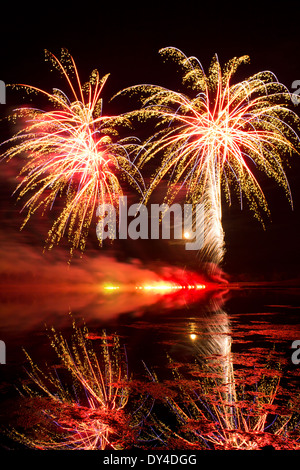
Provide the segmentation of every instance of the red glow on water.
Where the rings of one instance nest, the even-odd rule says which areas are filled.
[[[151,285],[136,286],[137,291],[138,290],[150,291],[161,292],[175,292],[182,289],[197,289],[197,290],[206,288],[206,285],[204,284],[190,285],[192,284],[185,285],[181,285],[169,283],[161,282],[163,283],[159,283]]]
[[[107,292],[117,293],[125,292],[140,293],[144,294],[165,296],[166,295],[178,295],[176,294],[184,295],[188,293],[192,294],[197,292],[198,294],[205,291],[215,283],[209,282],[202,276],[196,273],[190,272],[183,270],[178,270],[175,268],[163,273],[155,273],[155,275],[148,278],[143,278],[140,282],[130,283],[132,284],[108,283],[103,285],[103,290]]]
[[[139,280],[129,283],[122,283],[112,282],[102,284],[102,292],[111,296],[117,301],[127,296],[128,301],[135,303],[142,303],[148,305],[154,305],[158,302],[166,308],[175,308],[196,302],[212,295],[215,296],[220,290],[220,286],[223,290],[225,286],[207,279],[204,275],[179,269],[175,267],[167,271],[156,273],[153,276],[143,277]]]
[[[185,285],[161,281],[163,282],[159,282],[135,286],[134,289],[138,291],[149,292],[161,293],[162,294],[175,293],[179,291],[184,289],[191,290],[191,289],[198,290],[206,289],[206,285],[202,284],[190,285],[192,284]],[[108,285],[104,286],[104,290],[113,291],[119,291],[123,287],[114,285]]]
[[[113,304],[122,303],[124,305],[154,306],[158,304],[164,309],[171,309],[178,308],[198,302],[206,301],[213,298],[220,306],[224,301],[223,297],[228,291],[228,282],[222,274],[222,272],[212,268],[207,270],[213,274],[206,275],[202,272],[197,272],[174,266],[165,266],[162,268],[153,270],[141,271],[141,275],[127,281],[119,282],[116,279],[102,284],[102,292],[107,299],[113,300]]]

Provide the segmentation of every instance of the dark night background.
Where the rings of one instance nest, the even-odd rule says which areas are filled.
[[[172,2],[120,3],[100,1],[68,4],[50,2],[36,6],[29,4],[7,4],[1,21],[0,38],[0,53],[1,79],[8,83],[26,83],[50,90],[57,82],[44,59],[44,48],[58,55],[61,47],[66,47],[75,59],[82,81],[86,79],[94,67],[102,74],[111,73],[105,92],[109,97],[124,87],[145,82],[162,84],[171,88],[175,82],[175,71],[170,64],[164,64],[157,51],[162,47],[175,46],[187,54],[197,56],[206,69],[214,53],[218,54],[220,62],[224,63],[234,56],[248,54],[251,59],[250,65],[241,66],[236,77],[244,78],[264,69],[272,70],[279,80],[290,89],[294,80],[300,79],[300,49],[299,2],[284,2],[265,5],[264,2],[211,4],[203,1]],[[237,203],[230,208],[224,204],[223,217],[227,250],[223,268],[236,279],[263,280],[298,279],[299,254],[300,182],[299,174],[300,164],[299,157],[295,155],[287,172],[294,198],[294,210],[292,211],[282,189],[270,180],[263,183],[272,214],[272,221],[267,221],[266,232],[247,210],[241,212]],[[17,210],[10,198],[12,185],[1,174],[2,222],[1,231],[6,231],[7,225],[15,229],[20,221],[12,221],[12,212]],[[7,105],[1,105],[2,116],[15,104],[15,95],[10,91],[7,95]],[[110,104],[106,102],[105,112],[125,111],[122,103],[117,101]],[[27,227],[27,238],[33,225]]]

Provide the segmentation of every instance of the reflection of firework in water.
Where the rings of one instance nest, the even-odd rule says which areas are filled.
[[[131,415],[124,411],[129,399],[129,380],[127,370],[126,353],[122,354],[117,336],[107,336],[104,332],[102,337],[93,337],[86,328],[80,329],[74,326],[74,333],[71,349],[66,340],[52,329],[51,342],[61,363],[61,367],[55,367],[46,374],[37,366],[27,354],[32,369],[28,373],[33,385],[24,385],[25,396],[32,397],[34,409],[41,405],[43,412],[44,418],[40,420],[39,427],[33,431],[33,437],[15,430],[11,434],[13,438],[32,448],[45,450],[56,449],[84,450],[101,449],[123,449],[132,443],[138,427],[137,422],[133,423],[138,417],[133,411]],[[100,348],[91,347],[91,339],[101,341]]]
[[[290,190],[283,166],[283,155],[294,153],[297,136],[293,129],[294,124],[299,122],[298,117],[287,107],[291,101],[290,92],[269,72],[258,73],[246,80],[232,85],[232,77],[241,63],[248,61],[248,56],[233,59],[227,63],[222,72],[218,59],[214,57],[207,76],[195,56],[187,58],[180,50],[173,48],[165,48],[160,51],[177,62],[183,71],[183,83],[189,85],[194,93],[191,97],[159,86],[149,85],[141,85],[128,89],[132,92],[140,91],[143,108],[134,113],[143,118],[159,118],[163,128],[150,139],[141,155],[139,165],[143,165],[152,158],[162,156],[162,160],[154,174],[148,192],[148,197],[166,175],[170,173],[170,182],[167,197],[168,202],[174,199],[179,190],[184,187],[188,201],[195,204],[200,202],[204,203],[206,218],[206,246],[216,264],[220,262],[223,256],[224,237],[221,222],[221,185],[230,203],[232,187],[237,190],[241,203],[243,193],[257,218],[262,219],[260,208],[268,212],[265,196],[253,172],[254,166],[282,185],[291,201]]]
[[[3,154],[3,158],[10,159],[15,156],[24,154],[28,159],[21,172],[22,179],[17,189],[20,197],[29,196],[24,208],[28,211],[24,224],[35,211],[41,207],[45,209],[52,206],[63,193],[65,197],[65,204],[48,235],[47,243],[50,248],[61,239],[67,229],[72,250],[76,248],[84,249],[89,228],[97,206],[104,203],[116,204],[121,193],[120,175],[139,190],[140,181],[130,160],[130,154],[137,144],[133,139],[118,140],[117,125],[129,126],[128,120],[122,116],[102,116],[102,100],[101,93],[109,75],[100,78],[97,70],[92,72],[88,83],[82,85],[73,58],[63,49],[61,61],[48,52],[47,56],[66,79],[71,92],[70,100],[62,90],[54,89],[51,94],[32,86],[19,85],[29,93],[38,93],[41,97],[46,97],[53,109],[48,111],[32,108],[22,108],[16,111],[16,116],[25,120],[25,124],[19,133],[8,141],[9,147]]]
[[[192,372],[198,379],[188,379],[179,372],[179,367],[170,358],[170,363],[175,381],[165,393],[166,397],[165,401],[176,420],[176,426],[166,424],[166,422],[155,418],[154,425],[154,434],[161,443],[168,448],[231,450],[253,450],[271,446],[276,449],[300,449],[300,436],[299,427],[300,423],[299,408],[293,403],[285,402],[285,406],[280,406],[280,382],[281,374],[280,369],[265,369],[265,373],[256,383],[254,388],[248,387],[243,383],[237,388],[232,366],[228,377],[225,381],[223,363],[213,372],[211,365],[207,367],[194,366]],[[151,373],[152,381],[158,381],[157,377]]]

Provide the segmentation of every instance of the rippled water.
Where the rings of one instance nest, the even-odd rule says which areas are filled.
[[[7,363],[1,366],[1,398],[0,413],[2,428],[16,424],[25,411],[18,393],[15,389],[25,378],[23,366],[27,363],[22,347],[28,351],[34,362],[45,368],[47,362],[56,362],[44,325],[53,326],[68,339],[72,328],[72,318],[80,327],[85,322],[94,339],[105,329],[108,334],[116,334],[120,339],[120,344],[126,348],[128,367],[134,390],[150,391],[153,413],[158,414],[164,424],[174,426],[177,438],[160,429],[160,440],[147,440],[147,447],[160,446],[166,449],[173,448],[226,448],[226,442],[231,449],[233,433],[238,431],[243,434],[254,448],[270,445],[277,448],[294,448],[300,443],[297,425],[300,365],[292,363],[292,342],[300,338],[300,297],[298,288],[264,288],[259,286],[248,288],[220,289],[196,296],[192,293],[185,297],[180,293],[169,295],[152,296],[146,293],[129,293],[115,292],[105,295],[92,293],[87,287],[76,292],[56,291],[49,284],[44,291],[40,290],[38,295],[34,295],[23,287],[19,292],[7,289],[1,300],[2,323],[0,330],[0,337],[6,344]],[[293,409],[293,433],[285,437],[287,431],[280,427],[282,420]],[[175,423],[174,410],[176,405],[189,417],[187,422]],[[265,417],[265,430],[257,427],[254,442],[250,438],[259,415]],[[18,444],[3,435],[2,448],[19,448]],[[194,400],[197,406],[204,406],[206,417],[195,414],[195,409],[189,409]],[[228,432],[225,437],[217,426],[222,420],[227,423]],[[247,417],[248,429],[237,415],[240,411]],[[174,396],[174,403],[163,403],[162,397]],[[280,383],[274,393],[274,379],[280,376]],[[258,413],[256,408],[260,399],[261,403]],[[209,431],[207,425],[215,427]],[[123,311],[117,311],[122,304]]]

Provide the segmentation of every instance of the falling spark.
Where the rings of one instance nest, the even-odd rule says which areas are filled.
[[[28,197],[23,209],[27,209],[27,214],[22,228],[31,216],[41,207],[45,210],[59,204],[59,198],[65,196],[64,205],[54,222],[46,241],[46,245],[51,248],[61,240],[67,230],[71,251],[78,248],[84,251],[89,228],[98,205],[107,203],[116,205],[123,190],[119,178],[123,178],[140,192],[144,183],[130,160],[131,152],[137,148],[138,144],[135,138],[118,139],[117,126],[131,126],[126,116],[104,116],[102,112],[103,104],[102,92],[109,75],[100,78],[98,71],[94,69],[87,83],[81,84],[78,71],[72,56],[66,50],[62,50],[61,61],[46,50],[46,57],[63,75],[70,90],[70,98],[61,90],[54,88],[52,94],[32,86],[20,85],[14,87],[24,89],[28,93],[34,93],[47,100],[51,105],[51,109],[46,111],[34,108],[20,108],[13,114],[12,119],[21,118],[23,122],[22,129],[14,136],[0,145],[8,145],[8,149],[2,153],[2,159],[9,160],[14,157],[26,155],[27,160],[20,173],[21,181],[15,191],[19,194],[19,198]]]

